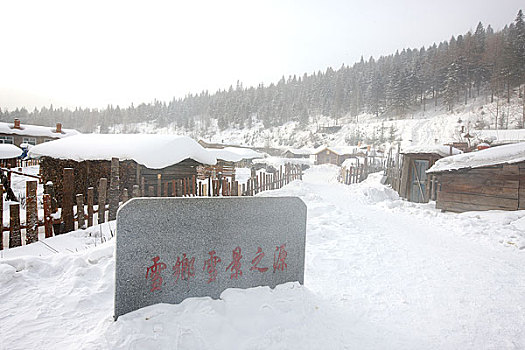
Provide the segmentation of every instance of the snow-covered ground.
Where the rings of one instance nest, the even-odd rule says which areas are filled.
[[[109,224],[45,240],[51,246],[61,247],[57,252],[36,253],[28,246],[8,250],[0,261],[0,349],[315,349],[525,349],[525,211],[499,212],[441,213],[431,204],[415,204],[400,200],[395,192],[379,184],[380,174],[373,175],[364,183],[346,186],[336,182],[337,167],[317,166],[306,171],[303,181],[295,181],[282,189],[260,194],[266,196],[300,196],[308,207],[305,284],[289,283],[273,288],[227,289],[219,299],[191,298],[178,305],[155,305],[121,316],[117,322],[112,321],[114,284],[114,243]],[[89,240],[98,232],[108,238],[108,242]],[[77,242],[77,249],[67,249],[73,242]]]

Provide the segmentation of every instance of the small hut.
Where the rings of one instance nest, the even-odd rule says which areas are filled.
[[[457,212],[485,210],[512,210],[525,209],[525,143],[514,144],[499,146],[478,151],[445,158],[438,161],[426,172],[436,177],[438,185],[436,207],[443,210]]]
[[[141,193],[145,194],[152,190],[154,194],[171,195],[175,192],[174,180],[185,179],[193,179],[197,174],[197,167],[204,165],[216,165],[216,158],[195,141],[187,137],[174,135],[132,134],[84,134],[70,137],[37,145],[29,151],[29,156],[41,158],[40,174],[46,184],[49,180],[54,183],[57,195],[57,200],[61,200],[61,193],[63,178],[63,169],[67,167],[74,169],[75,177],[75,193],[86,193],[88,187],[96,187],[100,177],[110,178],[111,164],[111,159],[117,157],[120,161],[119,181],[121,189],[125,188],[132,189],[134,185],[140,185]]]
[[[308,158],[310,157],[310,155],[314,154],[314,150],[306,148],[296,149],[292,148],[288,148],[282,153],[282,157],[287,158],[293,159]]]
[[[401,173],[401,177],[397,191],[401,197],[405,198],[412,202],[421,203],[425,203],[434,198],[434,194],[436,189],[431,180],[427,176],[426,172],[437,160],[451,155],[460,154],[461,151],[450,146],[437,146],[412,146],[405,149],[401,152],[402,158]]]
[[[358,152],[358,148],[353,146],[340,146],[334,147],[322,146],[314,151],[316,160],[315,161],[315,165],[326,164],[332,164],[336,165],[341,166],[344,161],[349,158],[355,157],[356,153]]]

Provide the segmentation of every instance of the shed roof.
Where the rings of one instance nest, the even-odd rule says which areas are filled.
[[[132,160],[151,169],[159,169],[176,164],[188,158],[204,164],[216,164],[216,157],[189,137],[174,135],[142,134],[82,134],[36,145],[30,149],[29,156],[35,157],[46,156],[59,159],[65,159],[78,161],[93,160],[110,160],[113,156],[122,160]]]
[[[474,131],[478,139],[488,141],[493,145],[514,143],[525,142],[525,129],[503,129],[501,130],[478,130]]]
[[[66,129],[62,128],[60,133],[56,133],[56,126],[48,127],[44,126],[34,125],[21,124],[20,128],[14,128],[13,123],[0,122],[0,134],[9,134],[25,136],[39,136],[53,138],[61,138],[80,134],[77,130],[71,129]]]
[[[487,166],[491,166],[503,164],[510,164],[525,161],[525,142],[521,143],[505,145],[468,153],[461,154],[440,159],[426,172],[429,173],[434,173],[455,170],[473,168],[478,168]]]
[[[309,148],[304,148],[298,149],[292,148],[288,148],[284,150],[282,154],[284,154],[288,152],[293,154],[296,155],[309,155],[314,154],[314,150]]]
[[[452,155],[462,154],[462,151],[456,148],[448,146],[440,145],[416,145],[414,146],[410,146],[405,148],[400,152],[403,154],[436,154],[441,156],[446,157],[451,155],[451,149],[452,151]]]
[[[322,146],[316,149],[315,148],[314,154],[318,154],[326,150],[328,150],[340,156],[343,155],[348,155],[357,153],[360,149],[356,146]]]

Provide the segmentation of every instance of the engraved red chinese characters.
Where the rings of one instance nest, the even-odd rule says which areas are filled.
[[[241,252],[241,248],[238,246],[233,250],[232,255],[232,261],[225,270],[227,271],[231,268],[232,273],[231,274],[230,279],[234,279],[233,278],[237,279],[239,278],[237,277],[242,275],[241,264],[240,260],[242,257]]]
[[[165,268],[166,270],[166,264],[165,264],[161,262],[159,263],[160,258],[161,257],[157,256],[152,259],[153,263],[153,265],[147,268],[146,275],[146,279],[148,279],[148,275],[151,278],[152,282],[152,286],[150,290],[150,292],[154,292],[156,290],[161,290],[163,280],[160,274]]]
[[[282,270],[287,269],[287,264],[285,261],[286,258],[288,253],[286,252],[285,248],[285,244],[284,244],[280,246],[276,246],[276,250],[274,252],[274,262],[273,266],[274,272],[274,274],[276,270],[284,271]]]
[[[217,264],[221,262],[221,258],[215,255],[216,253],[214,249],[207,254],[211,255],[209,259],[205,261],[203,268],[203,271],[207,271],[209,275],[208,283],[215,281],[217,276],[218,272],[216,268]]]
[[[173,267],[174,274],[175,278],[175,283],[177,283],[179,279],[185,280],[189,281],[191,277],[195,277],[195,270],[194,266],[195,260],[195,256],[189,259],[184,252],[182,258],[178,257],[176,263]]]
[[[261,247],[258,247],[256,255],[252,261],[251,261],[253,266],[250,268],[250,272],[251,271],[255,270],[261,272],[266,272],[268,269],[268,267],[258,267],[257,265],[260,263],[264,256],[265,255]]]

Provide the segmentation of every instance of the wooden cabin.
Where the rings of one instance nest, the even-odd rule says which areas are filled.
[[[435,177],[438,185],[436,207],[443,210],[457,212],[488,210],[514,210],[525,209],[525,143],[520,143],[495,147],[443,159],[438,162],[427,172]]]
[[[88,187],[97,187],[99,179],[103,177],[110,179],[111,158],[119,158],[119,183],[121,191],[126,187],[131,194],[134,185],[138,185],[143,196],[151,192],[155,195],[172,196],[175,190],[173,186],[174,180],[187,179],[192,179],[197,176],[197,170],[199,166],[216,164],[216,158],[192,139],[183,136],[169,135],[117,134],[112,135],[91,134],[75,136],[35,146],[29,152],[31,156],[41,158],[40,174],[45,184],[49,181],[53,182],[58,201],[61,200],[63,177],[63,169],[67,167],[74,169],[75,176],[74,193],[86,193]]]
[[[285,150],[282,154],[282,158],[297,159],[304,158],[308,159],[313,152],[314,154],[313,150],[304,148],[302,149],[296,149],[290,148]]]
[[[342,146],[334,147],[322,146],[315,151],[315,165],[326,164],[333,164],[339,166],[341,166],[344,161],[349,158],[355,157],[358,151],[358,148],[353,146]]]
[[[412,202],[419,203],[426,203],[430,200],[435,198],[436,187],[434,185],[432,178],[428,177],[426,171],[433,166],[436,161],[452,154],[460,154],[461,151],[452,147],[442,146],[423,146],[419,147],[409,147],[401,152],[402,157],[401,168],[401,176],[397,190],[400,196],[407,199]]]

